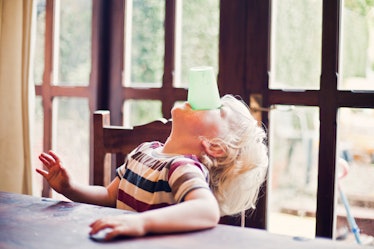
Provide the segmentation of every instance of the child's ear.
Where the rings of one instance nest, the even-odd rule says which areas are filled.
[[[216,158],[225,156],[226,152],[221,146],[216,145],[212,145],[209,141],[205,140],[202,140],[202,145],[206,153],[211,156]]]

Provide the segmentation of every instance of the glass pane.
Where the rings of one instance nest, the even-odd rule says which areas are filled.
[[[189,0],[184,0],[182,5],[181,38],[181,44],[177,44],[177,46],[181,46],[181,58],[177,58],[175,85],[179,87],[188,87],[188,74],[189,68],[199,66],[212,66],[217,73],[218,69],[218,56],[219,34],[219,0],[209,0],[205,1]]]
[[[53,144],[53,149],[60,155],[64,165],[70,173],[71,176],[74,181],[78,181],[83,184],[88,184],[89,180],[89,138],[90,128],[89,123],[90,119],[89,114],[90,116],[88,100],[83,98],[77,98],[59,97],[54,100],[53,106],[55,112],[54,120]],[[62,197],[54,192],[52,196],[57,196]]]
[[[341,69],[342,79],[339,83],[339,89],[347,90],[374,90],[374,9],[374,1],[348,0],[344,1],[342,28],[342,60]]]
[[[131,59],[129,71],[131,75],[130,84],[143,83],[157,83],[161,85],[163,73],[164,45],[164,27],[165,5],[165,1],[143,0],[133,0],[132,15],[131,37],[131,41],[127,40],[127,42],[131,42],[131,46],[128,46],[131,53]]]
[[[37,1],[36,12],[36,31],[34,59],[34,73],[33,71],[34,79],[34,84],[37,85],[41,85],[43,80],[44,61],[45,27],[45,19],[46,11],[45,7],[46,5],[46,1],[44,0],[39,0]]]
[[[348,220],[350,219],[356,223],[357,227],[361,230],[359,236],[362,244],[366,244],[370,238],[367,236],[374,236],[374,216],[373,212],[374,204],[374,131],[374,109],[366,109],[340,108],[338,114],[338,130],[337,153],[338,157],[337,164],[338,179],[339,183],[338,187],[341,191],[337,193],[338,199],[337,212],[337,225],[338,237],[348,242],[355,242],[354,232],[352,234]],[[349,216],[347,210],[353,215]],[[347,202],[343,201],[346,196]]]
[[[162,105],[161,101],[157,100],[127,100],[124,104],[124,118],[123,122],[125,126],[130,127],[143,124],[162,118]]]
[[[43,167],[38,158],[38,156],[43,150],[43,124],[44,120],[42,102],[42,96],[35,96],[35,112],[33,113],[34,117],[33,118],[34,122],[32,123],[30,128],[31,132],[32,145],[31,149],[33,173],[32,174],[32,188],[33,195],[37,196],[41,196],[42,190],[42,178],[39,174],[35,173],[35,168],[41,168]]]
[[[269,136],[270,166],[269,187],[268,230],[273,233],[310,238],[315,238],[315,222],[318,158],[319,123],[317,107],[291,106],[282,106],[278,105],[270,111],[270,132]]]
[[[60,0],[60,25],[59,48],[59,64],[58,85],[72,85],[85,86],[89,84],[89,78],[91,66],[91,33],[92,25],[91,27],[92,13],[92,0]]]
[[[271,51],[271,68],[270,87],[274,89],[319,89],[319,83],[321,71],[321,44],[322,10],[322,0],[282,0],[280,1],[273,1],[272,12],[272,34],[271,38],[272,42]]]

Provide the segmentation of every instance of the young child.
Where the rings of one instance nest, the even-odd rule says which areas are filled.
[[[217,225],[221,216],[237,214],[250,208],[254,208],[260,187],[265,178],[268,164],[267,148],[265,144],[266,134],[251,115],[246,105],[231,95],[226,95],[221,98],[222,107],[211,110],[193,110],[187,102],[172,109],[172,127],[170,135],[164,144],[156,141],[141,144],[129,154],[124,164],[117,169],[117,176],[107,187],[99,186],[84,186],[72,181],[57,154],[51,151],[41,154],[39,158],[47,170],[37,169],[55,191],[74,201],[124,209],[137,212],[134,214],[128,214],[100,219],[92,223],[90,234],[94,234],[105,228],[113,229],[106,236],[107,241],[119,235],[132,236],[141,236],[151,233],[164,233],[190,231],[210,228]]]

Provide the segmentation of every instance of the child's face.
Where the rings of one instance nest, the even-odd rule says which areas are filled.
[[[193,110],[187,101],[183,104],[174,106],[171,112],[172,114],[173,125],[174,129],[189,135],[196,136],[203,136],[210,139],[213,138],[218,137],[226,133],[228,128],[228,123],[229,109],[222,107],[218,109],[208,110]]]

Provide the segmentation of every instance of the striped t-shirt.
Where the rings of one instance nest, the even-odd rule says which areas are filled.
[[[196,188],[205,188],[209,189],[208,180],[208,171],[204,165],[197,160],[196,156],[174,155],[170,155],[161,153],[164,144],[157,142],[149,142],[142,144],[128,155],[124,164],[117,169],[117,175],[120,179],[117,201],[117,208],[140,212],[167,206],[182,202],[187,193]]]

